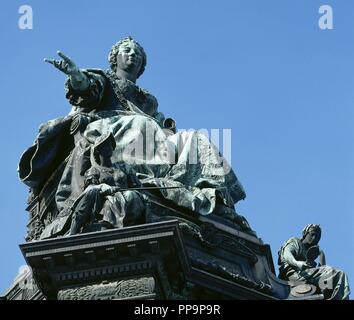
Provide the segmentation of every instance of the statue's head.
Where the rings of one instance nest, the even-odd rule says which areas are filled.
[[[321,236],[321,230],[320,225],[314,224],[309,224],[307,225],[306,225],[302,232],[302,242],[311,246],[317,245],[320,240]]]
[[[113,45],[108,57],[111,69],[116,72],[118,68],[127,72],[134,74],[138,78],[144,72],[147,60],[145,52],[141,45],[130,36],[121,40],[114,45]]]

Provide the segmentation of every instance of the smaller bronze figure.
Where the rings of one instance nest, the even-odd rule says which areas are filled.
[[[287,280],[296,285],[303,283],[315,285],[319,293],[322,293],[325,299],[334,300],[344,300],[349,299],[350,290],[347,275],[342,271],[331,267],[325,264],[325,259],[323,251],[321,251],[318,245],[321,237],[321,229],[319,225],[313,224],[308,224],[303,230],[301,239],[297,238],[291,238],[284,243],[278,253],[279,257],[278,262],[279,266],[279,279]],[[319,258],[319,263],[315,263],[317,258]]]
[[[126,172],[122,168],[114,167],[111,161],[112,153],[115,147],[115,141],[113,135],[109,134],[99,141],[91,150],[91,166],[85,173],[85,185],[83,191],[74,203],[71,209],[72,218],[69,235],[72,235],[84,232],[96,231],[113,228],[120,228],[127,225],[138,224],[143,217],[144,207],[141,197],[137,191],[131,191],[126,189],[129,187],[137,187],[138,179],[132,180],[136,176],[131,172]]]
[[[82,228],[86,225],[94,223],[103,207],[105,201],[106,195],[111,194],[112,187],[104,183],[100,183],[99,180],[100,175],[97,169],[93,168],[88,170],[85,175],[85,189],[83,192],[75,202],[72,209],[73,213],[69,235],[72,235],[80,233]],[[111,227],[108,223],[107,228]]]

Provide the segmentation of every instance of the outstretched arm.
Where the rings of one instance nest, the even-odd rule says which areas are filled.
[[[72,60],[63,53],[61,51],[57,51],[57,53],[62,59],[57,60],[55,59],[44,59],[44,61],[49,63],[69,77],[70,83],[74,90],[83,91],[87,90],[90,84],[89,80],[85,74],[80,70]]]
[[[88,112],[99,107],[99,105],[103,97],[105,84],[105,80],[103,76],[87,71],[89,70],[79,69],[73,61],[59,50],[58,55],[62,58],[61,60],[51,59],[45,59],[45,61],[51,64],[56,68],[67,75],[68,75],[68,79],[65,84],[66,96],[71,105],[81,108],[83,112]]]

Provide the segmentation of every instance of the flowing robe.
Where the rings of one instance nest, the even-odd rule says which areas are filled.
[[[157,111],[157,101],[155,97],[128,80],[118,78],[112,71],[90,69],[84,71],[90,81],[90,87],[84,92],[77,92],[66,82],[67,97],[73,108],[68,116],[52,120],[41,126],[33,146],[26,150],[20,159],[19,172],[20,179],[31,188],[40,189],[59,164],[65,161],[65,167],[56,192],[56,203],[59,213],[58,220],[46,228],[46,238],[62,232],[72,205],[84,189],[84,173],[89,167],[89,151],[92,145],[105,134],[112,133],[117,144],[112,157],[113,166],[128,165],[143,185],[160,187],[169,186],[180,187],[180,189],[161,190],[159,195],[179,206],[203,215],[214,213],[234,212],[234,204],[245,197],[245,193],[235,174],[216,149],[205,136],[196,132],[186,132],[174,133],[163,128],[164,115]],[[85,123],[82,130],[73,130],[75,116],[79,123]]]

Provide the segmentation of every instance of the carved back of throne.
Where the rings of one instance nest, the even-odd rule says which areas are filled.
[[[29,213],[29,221],[27,225],[27,230],[26,241],[38,240],[41,234],[45,227],[53,221],[57,216],[59,212],[56,205],[55,197],[60,179],[61,179],[67,161],[63,161],[57,168],[47,180],[41,188],[34,194],[32,193],[29,198],[28,205],[26,209]]]

